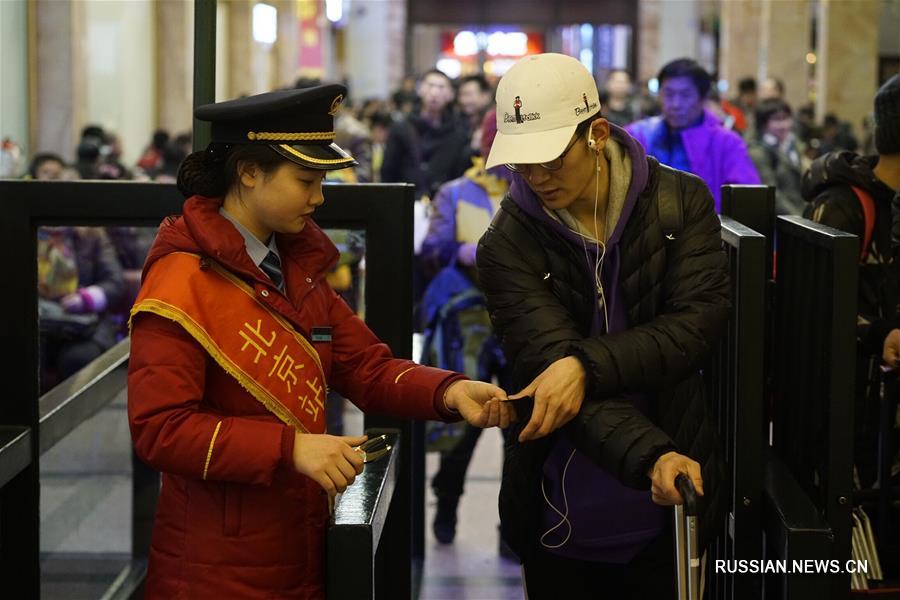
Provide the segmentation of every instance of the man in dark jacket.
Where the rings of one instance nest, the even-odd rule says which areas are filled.
[[[860,262],[858,300],[859,345],[857,367],[856,453],[855,462],[863,486],[872,485],[876,475],[877,428],[878,408],[875,383],[879,380],[878,371],[883,355],[885,338],[895,325],[900,287],[892,262],[891,231],[892,224],[891,207],[893,197],[900,188],[900,75],[895,75],[882,86],[875,96],[875,143],[878,156],[862,156],[846,151],[832,152],[816,160],[804,176],[802,191],[804,197],[810,204],[806,214],[815,221],[857,235],[860,241]],[[874,217],[866,220],[866,204],[871,207]]]
[[[432,197],[442,183],[460,177],[470,165],[469,138],[469,127],[453,112],[454,90],[452,81],[441,71],[431,70],[422,77],[418,89],[421,106],[419,111],[393,126],[386,143],[381,171],[381,181],[386,182],[407,182],[416,184],[416,197],[426,196]]]
[[[728,278],[713,199],[700,178],[658,165],[627,132],[601,118],[597,88],[591,75],[577,60],[553,53],[522,58],[502,79],[497,91],[498,131],[487,165],[506,163],[516,174],[509,193],[478,247],[477,264],[494,326],[513,369],[513,383],[529,398],[509,435],[500,500],[503,536],[523,561],[528,598],[582,598],[601,589],[607,598],[675,598],[668,506],[682,501],[673,484],[677,473],[687,473],[707,502],[701,526],[717,528],[721,474],[713,421],[706,405],[700,369],[724,328],[728,312]],[[667,239],[658,215],[676,205],[684,225]]]

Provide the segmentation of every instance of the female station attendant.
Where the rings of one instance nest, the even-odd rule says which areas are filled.
[[[346,91],[341,85],[328,85],[310,89],[279,91],[197,108],[196,118],[212,122],[212,144],[187,158],[180,168],[177,185],[187,198],[181,215],[165,220],[145,264],[141,291],[132,312],[128,403],[130,427],[138,456],[164,474],[153,532],[146,598],[324,598],[324,542],[330,499],[350,485],[363,468],[363,456],[355,449],[365,437],[334,437],[326,434],[324,402],[330,386],[364,410],[403,418],[452,420],[461,417],[478,426],[508,425],[511,413],[501,388],[392,357],[390,352],[324,281],[339,252],[310,217],[323,200],[321,183],[327,170],[350,167],[356,162],[334,143],[333,117]]]

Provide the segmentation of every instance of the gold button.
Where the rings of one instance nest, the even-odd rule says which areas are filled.
[[[312,279],[308,277],[307,277],[305,281],[308,283],[312,283]]]
[[[269,292],[267,290],[263,290],[262,289],[261,294],[263,297],[267,297],[269,296]]]

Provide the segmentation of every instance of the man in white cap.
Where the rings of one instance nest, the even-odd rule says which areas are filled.
[[[513,383],[521,391],[509,399],[525,397],[508,441],[500,501],[503,536],[522,561],[528,598],[675,598],[673,556],[667,506],[682,502],[673,482],[679,473],[687,474],[706,503],[700,526],[716,527],[722,475],[711,416],[705,404],[700,368],[722,332],[728,315],[728,276],[712,197],[700,178],[659,165],[624,130],[603,120],[594,77],[577,60],[556,53],[524,57],[500,81],[497,93],[498,132],[486,165],[506,164],[514,173],[510,191],[477,249],[477,265],[494,325],[513,370]]]

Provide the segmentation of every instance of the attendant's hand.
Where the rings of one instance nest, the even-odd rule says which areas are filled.
[[[518,440],[522,442],[536,439],[546,436],[567,423],[578,414],[583,401],[586,375],[581,361],[572,355],[555,361],[540,374],[524,389],[509,398],[514,399],[529,396],[534,397],[534,407],[531,418],[520,434]]]
[[[461,380],[455,382],[447,389],[444,400],[448,409],[458,411],[467,422],[476,427],[483,428],[499,426],[505,428],[516,419],[515,410],[507,401],[507,395],[504,390],[494,385],[479,381]]]
[[[900,329],[893,329],[888,335],[885,340],[883,347],[883,362],[889,367],[893,369],[900,367]]]
[[[679,474],[684,473],[693,481],[698,496],[704,496],[700,464],[692,459],[673,451],[660,456],[648,474],[651,480],[651,487],[652,501],[657,504],[663,506],[679,505],[683,503],[683,499],[675,486],[675,479]]]
[[[324,434],[308,434],[296,433],[293,454],[293,465],[298,472],[311,478],[327,492],[330,498],[345,490],[363,470],[364,462],[363,455],[353,449],[368,440],[367,436],[335,436]]]

